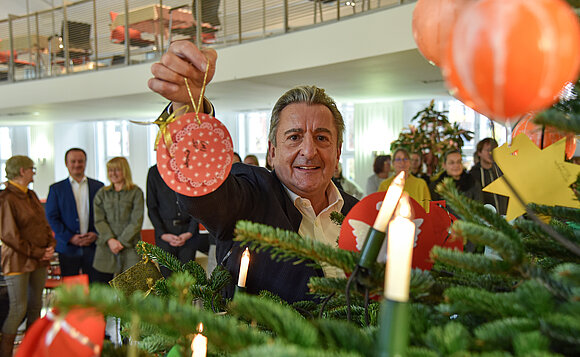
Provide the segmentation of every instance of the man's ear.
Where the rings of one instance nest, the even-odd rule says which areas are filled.
[[[268,141],[268,150],[267,155],[271,158],[269,159],[274,159],[275,155],[275,146],[270,142],[272,141]]]

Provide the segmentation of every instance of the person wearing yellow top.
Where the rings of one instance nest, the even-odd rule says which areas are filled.
[[[393,180],[401,171],[405,171],[405,182],[404,191],[408,193],[410,197],[417,201],[428,213],[429,211],[429,202],[431,201],[431,197],[429,189],[425,181],[410,174],[410,154],[405,148],[399,148],[394,151],[393,159],[395,174],[386,180],[382,181],[377,192],[382,192],[387,190]]]

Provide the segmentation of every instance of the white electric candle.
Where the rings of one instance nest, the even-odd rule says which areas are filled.
[[[387,226],[394,212],[401,197],[405,183],[405,172],[401,171],[395,178],[389,187],[380,208],[379,212],[373,225],[374,229],[381,232],[386,232]]]
[[[388,229],[387,256],[385,279],[385,294],[386,298],[393,301],[404,302],[408,301],[413,247],[415,232],[415,224],[410,220],[411,216],[411,208],[408,197],[406,193],[400,200],[396,217],[391,222]]]
[[[243,288],[246,287],[246,281],[247,275],[250,259],[250,254],[248,248],[246,248],[241,258],[240,268],[238,282],[238,286]]]
[[[206,357],[207,351],[207,343],[208,339],[202,334],[203,330],[203,325],[201,322],[198,326],[198,331],[199,333],[195,335],[191,345],[192,353],[192,357]]]

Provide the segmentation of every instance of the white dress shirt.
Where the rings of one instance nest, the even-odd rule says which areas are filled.
[[[329,203],[329,206],[322,210],[318,216],[315,213],[310,201],[297,195],[284,186],[290,198],[303,217],[297,234],[303,237],[309,237],[333,247],[338,247],[338,239],[340,232],[340,226],[332,221],[330,217],[331,212],[335,211],[340,212],[345,203],[336,186],[331,182],[326,191]],[[346,274],[340,269],[322,262],[322,266],[325,276],[333,278],[339,277],[344,278]]]
[[[78,183],[74,178],[70,177],[69,178],[76,203],[76,206],[79,220],[80,234],[84,234],[88,232],[89,218],[89,195],[88,180],[86,176]]]

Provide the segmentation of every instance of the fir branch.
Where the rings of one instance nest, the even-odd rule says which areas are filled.
[[[554,127],[560,130],[572,133],[580,133],[580,113],[564,113],[553,108],[547,110],[538,114],[534,119],[534,123],[541,125],[545,125],[549,126]]]
[[[523,332],[529,332],[537,330],[539,327],[539,323],[537,320],[529,318],[513,317],[509,317],[497,320],[481,325],[474,330],[475,337],[480,340],[477,344],[487,349],[493,349],[500,348],[508,350],[511,348],[512,340],[519,334]]]
[[[184,265],[173,255],[157,246],[147,243],[143,241],[139,241],[136,246],[136,250],[138,254],[146,256],[154,260],[159,264],[166,267],[174,272],[179,272],[184,270]]]
[[[528,279],[534,279],[539,282],[548,290],[555,296],[561,300],[568,301],[572,295],[573,297],[572,287],[567,284],[564,280],[555,278],[549,273],[545,271],[537,266],[531,265],[527,265],[522,268],[521,272],[524,277]]]
[[[158,330],[153,333],[147,334],[148,335],[143,334],[142,339],[138,343],[138,347],[151,353],[158,353],[167,352],[173,346],[177,343],[177,339],[163,335]]]
[[[273,332],[276,339],[305,348],[312,348],[318,345],[318,335],[315,328],[297,312],[290,307],[280,304],[269,299],[265,299],[241,293],[243,294],[236,294],[235,299],[230,303],[228,311],[232,314],[239,316],[249,321],[254,321],[260,325],[265,326]]]
[[[56,307],[64,311],[74,307],[93,307],[105,314],[118,317],[129,322],[133,314],[137,314],[143,322],[158,326],[164,335],[178,339],[184,336],[191,336],[199,322],[204,323],[204,334],[208,338],[210,345],[219,346],[220,350],[235,351],[242,349],[249,345],[260,344],[271,342],[269,337],[255,329],[250,328],[229,317],[216,315],[210,312],[198,309],[188,304],[181,304],[175,299],[169,300],[150,295],[146,299],[141,293],[135,293],[130,297],[126,297],[121,294],[117,295],[114,289],[100,285],[92,285],[89,294],[85,294],[83,288],[79,286],[66,289],[57,289],[57,300]]]
[[[580,319],[576,316],[571,316],[564,314],[556,313],[545,317],[540,321],[541,331],[548,336],[559,341],[563,342],[572,346],[576,353],[580,352]]]
[[[569,207],[557,206],[553,206],[539,205],[531,202],[528,206],[534,213],[547,216],[554,217],[560,220],[575,222],[580,222],[580,209]]]
[[[552,273],[555,279],[563,280],[562,281],[573,286],[580,286],[580,264],[566,263],[555,267]]]
[[[336,225],[341,226],[345,218],[345,215],[341,213],[336,211],[332,211],[330,214],[330,217],[331,221],[335,223]]]
[[[437,353],[429,349],[421,347],[410,346],[407,350],[406,355],[408,357],[440,357],[440,354]]]
[[[548,350],[550,344],[550,340],[545,336],[536,330],[530,332],[520,333],[514,336],[513,344],[513,348],[515,352],[516,356],[560,356],[555,354],[549,353]]]
[[[189,274],[193,276],[195,283],[198,284],[207,285],[208,281],[205,269],[198,263],[193,260],[189,260],[184,266],[184,270],[188,272]]]
[[[322,349],[310,348],[302,348],[298,346],[276,343],[268,346],[253,346],[235,354],[234,357],[246,357],[265,356],[288,357],[360,357],[365,355],[354,352],[332,351],[326,351]]]
[[[318,331],[319,338],[322,348],[337,351],[346,351],[354,353],[357,352],[365,356],[369,356],[373,354],[374,350],[374,343],[372,334],[366,329],[362,329],[353,324],[343,321],[339,321],[327,319],[322,319],[312,322]]]
[[[507,236],[510,240],[518,242],[520,238],[516,230],[501,216],[484,206],[481,202],[475,201],[461,194],[457,189],[454,182],[451,178],[446,178],[436,187],[436,191],[444,197],[447,203],[462,220],[476,224],[482,224],[493,227]]]
[[[502,258],[505,261],[511,265],[518,265],[522,263],[524,256],[521,241],[512,240],[507,237],[503,232],[496,229],[465,221],[455,221],[452,227],[453,234],[463,237],[465,239],[478,244],[488,246],[495,250]]]
[[[311,293],[315,293],[320,296],[324,296],[329,295],[333,293],[344,295],[346,287],[347,279],[343,278],[333,278],[311,277],[308,286]],[[354,288],[350,291],[355,293],[355,295],[351,295],[351,299],[355,297],[362,298],[364,297],[364,291],[360,289],[358,285],[353,284]],[[374,289],[369,292],[375,295],[382,295],[382,287]],[[376,282],[379,287],[382,283]]]
[[[485,256],[453,250],[437,246],[434,246],[430,253],[430,259],[452,265],[457,268],[470,270],[474,272],[487,273],[508,273],[511,267],[507,262],[498,260],[491,259]]]
[[[229,284],[233,278],[229,272],[225,267],[221,265],[217,265],[212,272],[209,284],[210,284],[211,289],[215,291],[219,291]]]
[[[444,294],[451,307],[451,311],[459,314],[466,313],[474,314],[486,317],[489,321],[497,318],[514,317],[520,317],[533,318],[537,316],[543,316],[554,310],[556,302],[551,294],[539,281],[529,280],[520,285],[514,292],[506,293],[494,293],[479,289],[460,287],[451,288],[446,290]]]
[[[319,263],[324,262],[341,269],[347,274],[352,272],[360,258],[360,253],[343,250],[334,248],[324,243],[306,237],[302,237],[295,232],[288,231],[261,224],[244,221],[237,221],[235,232],[236,236],[234,240],[242,242],[244,244],[249,244],[251,248],[260,251],[269,248],[273,259],[282,260],[288,260],[297,259],[297,263],[309,260]]]
[[[572,253],[558,242],[552,239],[545,232],[536,222],[522,219],[517,219],[513,226],[523,235],[522,242],[527,252],[538,257],[548,257],[552,258],[563,259],[567,261],[580,262],[580,257]],[[553,228],[572,241],[578,241],[572,229],[566,226],[560,225],[553,225]]]
[[[438,352],[442,356],[449,356],[454,353],[458,353],[462,351],[467,351],[471,343],[472,338],[468,330],[462,325],[456,322],[450,322],[444,326],[437,326],[430,329],[424,337],[424,343],[430,348]]]
[[[433,277],[429,271],[424,271],[415,267],[411,272],[410,289],[409,294],[413,299],[417,299],[421,297],[426,296],[435,283],[435,281]]]

